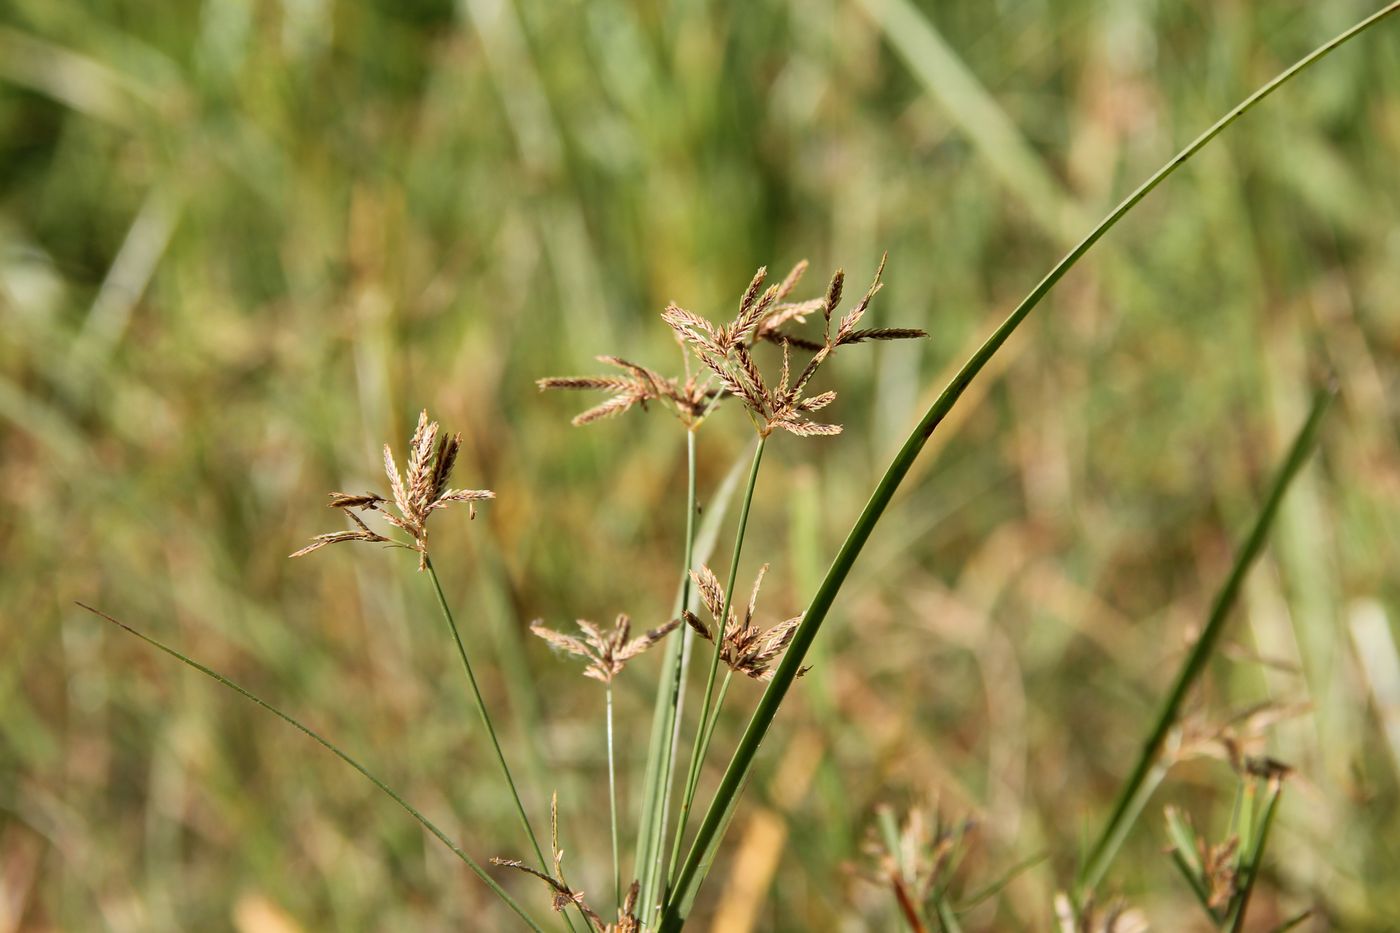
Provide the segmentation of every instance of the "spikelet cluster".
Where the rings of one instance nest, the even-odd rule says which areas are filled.
[[[419,570],[426,569],[428,557],[427,522],[432,513],[455,502],[467,502],[470,517],[475,517],[475,502],[495,498],[495,492],[488,490],[451,489],[448,484],[461,442],[461,433],[449,435],[441,432],[438,422],[430,420],[426,409],[420,415],[410,446],[405,470],[401,474],[388,443],[383,448],[384,467],[390,484],[396,514],[384,507],[390,501],[374,493],[352,494],[332,491],[329,506],[344,512],[357,527],[353,530],[316,535],[312,543],[289,556],[300,557],[332,544],[353,541],[378,542],[411,548],[419,553]],[[399,541],[373,532],[354,511],[378,511],[386,521],[409,536],[410,543]]]
[[[672,303],[660,315],[682,344],[692,351],[703,367],[701,374],[688,374],[682,379],[668,378],[647,367],[611,355],[597,359],[620,370],[621,374],[545,378],[536,382],[541,389],[599,390],[609,393],[608,399],[573,418],[574,425],[587,424],[656,402],[668,407],[690,430],[696,428],[723,397],[739,398],[765,438],[778,428],[801,437],[840,434],[841,426],[816,422],[807,416],[829,405],[837,397],[833,391],[806,395],[807,384],[839,347],[864,342],[925,337],[922,330],[898,328],[863,328],[859,327],[880,284],[884,259],[872,285],[853,309],[836,320],[845,274],[838,270],[822,297],[796,302],[788,301],[809,265],[799,261],[782,281],[765,288],[767,268],[760,268],[743,293],[736,316],[730,322],[718,324]],[[762,341],[782,347],[782,370],[776,381],[764,377],[754,357],[754,348]],[[800,325],[819,312],[825,324],[820,342],[791,332],[790,325]],[[794,377],[792,352],[812,354]]]
[[[1058,933],[1148,933],[1150,927],[1145,916],[1141,910],[1131,907],[1119,897],[1101,906],[1091,897],[1077,908],[1067,894],[1061,892],[1054,897],[1054,905]]]
[[[679,619],[647,631],[637,638],[629,639],[631,624],[628,615],[618,614],[612,630],[604,631],[590,621],[580,619],[575,622],[582,633],[582,638],[567,635],[546,627],[538,620],[530,624],[531,631],[555,647],[569,654],[583,658],[588,662],[583,675],[605,683],[611,683],[627,662],[646,651],[680,625]]]
[[[871,830],[861,848],[870,860],[862,874],[869,881],[881,887],[888,886],[905,918],[916,922],[929,901],[943,896],[952,882],[952,874],[965,855],[970,836],[975,827],[971,820],[948,820],[933,807],[913,806],[894,833]],[[883,802],[876,807],[878,823],[896,826],[895,809]]]
[[[649,401],[664,404],[689,428],[699,425],[717,399],[719,389],[703,385],[691,375],[682,380],[668,378],[649,368],[615,356],[603,355],[595,359],[620,370],[624,374],[574,377],[553,377],[536,380],[540,389],[599,390],[611,393],[604,402],[579,414],[572,419],[572,425],[581,426],[628,411],[635,406],[646,408]]]
[[[758,594],[768,565],[764,564],[757,574],[748,603],[742,618],[730,606],[727,621],[720,636],[720,658],[731,670],[761,681],[772,680],[773,665],[791,641],[802,619],[801,615],[783,621],[766,630],[759,629],[753,622]],[[724,594],[716,575],[704,565],[690,574],[701,599],[717,626],[723,614]],[[717,636],[698,616],[687,610],[684,614],[685,621],[702,637],[713,642]]]
[[[727,393],[741,400],[764,438],[778,428],[798,436],[828,436],[841,433],[840,425],[817,422],[808,417],[836,400],[835,391],[806,395],[809,382],[839,347],[857,343],[923,337],[925,332],[915,329],[859,327],[874,297],[882,287],[881,278],[886,260],[882,259],[872,283],[857,305],[831,326],[844,288],[844,272],[836,271],[823,298],[794,304],[782,304],[807,267],[802,262],[780,283],[763,290],[767,269],[760,268],[745,292],[733,322],[719,325],[672,303],[661,316]],[[751,351],[757,341],[776,343],[782,347],[782,367],[778,380],[765,379]],[[804,323],[808,315],[821,312],[825,326],[820,343],[782,330],[789,322]],[[813,353],[794,378],[792,349]]]

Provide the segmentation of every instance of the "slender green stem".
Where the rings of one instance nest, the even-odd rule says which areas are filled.
[[[1299,927],[1307,920],[1314,916],[1315,908],[1307,908],[1284,922],[1275,928],[1271,933],[1286,933]]]
[[[723,647],[723,642],[729,616],[750,509],[767,437],[761,434],[755,449],[745,490],[743,495],[724,598],[719,619],[714,620],[714,649],[708,674],[681,806],[677,818],[673,842],[673,849],[666,877],[668,886],[675,876],[689,815],[692,807],[711,727],[710,722],[715,684]]]
[[[621,904],[621,883],[618,828],[616,780],[615,769],[613,702],[613,691],[609,681],[606,692],[606,720],[611,836],[614,883],[614,896],[616,903]]]
[[[472,693],[475,706],[482,724],[488,735],[500,770],[511,792],[518,818],[544,871],[549,872],[552,868],[543,853],[526,813],[515,782],[501,747],[491,718],[482,695],[460,632],[447,602],[433,563],[430,559],[427,563],[427,571],[435,592],[441,611],[453,638]]]
[[[702,742],[700,758],[703,760],[724,704],[733,675],[733,670],[727,671],[722,682],[714,705],[714,709],[708,723],[705,727],[705,731]],[[690,787],[689,794],[693,799],[694,787]]]
[[[1134,767],[1121,789],[1111,816],[1091,849],[1076,880],[1076,897],[1079,901],[1099,883],[1156,783],[1150,778],[1165,771],[1159,759],[1167,737],[1177,721],[1182,704],[1212,655],[1237,598],[1247,572],[1261,551],[1286,490],[1311,453],[1322,418],[1335,392],[1329,387],[1316,393],[1310,414],[1296,437],[1286,458],[1274,479],[1249,536],[1236,557],[1227,579],[1215,598],[1210,615],[1198,639],[1180,668],[1173,684],[1159,711]]]
[[[542,929],[518,903],[495,882],[478,863],[467,854],[438,827],[394,790],[354,758],[316,731],[224,676],[154,638],[145,634],[101,611],[78,601],[78,606],[115,625],[148,644],[232,690],[281,719],[318,743],[353,768],[407,812],[440,841],[514,911],[529,928],[537,933],[543,933]]]
[[[427,559],[426,568],[443,615],[454,641],[471,690],[475,706],[482,724],[489,737],[499,768],[511,793],[517,815],[543,871],[548,875],[553,867],[544,855],[528,818],[515,781],[508,765],[476,678],[457,624],[448,604],[432,560]],[[572,920],[564,913],[564,918],[570,929],[574,929]],[[587,928],[588,922],[585,916],[584,921]]]
[[[670,879],[664,874],[665,838],[665,828],[670,820],[670,811],[675,784],[678,757],[676,751],[680,746],[691,657],[694,643],[694,635],[688,629],[682,632],[683,652],[680,662],[680,674],[676,687],[676,701],[673,713],[667,753],[665,781],[659,816],[659,825],[661,833],[655,853],[655,884],[659,888]]]
[[[665,830],[670,821],[670,806],[675,783],[677,759],[691,656],[695,642],[693,632],[686,628],[681,637],[673,639],[657,693],[657,708],[647,766],[647,787],[643,802],[652,800],[653,780],[657,802],[654,808],[644,808],[642,813],[651,815],[651,831],[639,841],[637,861],[642,884],[639,917],[649,926],[661,903],[659,892],[665,868]],[[707,504],[703,521],[687,532],[688,552],[674,612],[677,616],[683,608],[693,608],[695,597],[688,571],[690,567],[707,562],[730,504],[743,478],[746,457],[732,464]],[[690,438],[688,513],[692,520],[701,514],[695,492],[694,436]],[[666,728],[664,733],[657,733],[658,722]],[[646,841],[652,842],[651,848],[643,848]]]
[[[1255,841],[1254,823],[1258,809],[1258,785],[1253,779],[1247,779],[1242,782],[1242,791],[1243,805],[1239,810],[1239,817],[1235,824],[1234,836],[1240,841],[1240,848],[1235,857],[1235,866],[1238,870],[1241,860],[1248,860],[1247,850]]]
[[[1269,795],[1260,819],[1258,831],[1248,856],[1248,861],[1245,867],[1246,874],[1243,886],[1238,898],[1231,929],[1233,933],[1242,933],[1249,903],[1258,875],[1260,864],[1282,791],[1282,783],[1274,782],[1269,785]]]
[[[1212,921],[1219,922],[1214,908],[1210,905],[1210,893],[1186,860],[1180,848],[1173,848],[1170,853],[1173,862],[1187,882],[1202,909],[1210,916]]]
[[[645,917],[656,902],[667,813],[674,771],[674,757],[679,735],[680,709],[684,693],[687,653],[685,649],[687,633],[683,630],[669,641],[655,703],[652,729],[644,776],[643,805],[636,849],[637,872],[640,884],[642,913]],[[696,504],[696,438],[694,430],[687,430],[687,471],[686,524],[683,567],[673,617],[678,617],[689,604],[692,584],[689,573],[694,555]]]
[[[962,933],[962,928],[960,923],[957,919],[956,913],[949,903],[946,897],[940,895],[935,898],[934,907],[943,933]]]
[[[990,882],[976,892],[962,898],[956,908],[956,913],[965,914],[973,910],[1002,891],[1026,870],[1048,859],[1051,854],[1047,851],[1026,858],[1018,862],[996,879]]]
[[[671,896],[667,898],[661,931],[678,931],[691,910],[699,887],[708,871],[761,744],[835,598],[873,530],[925,444],[974,379],[1027,316],[1078,261],[1138,203],[1221,132],[1289,80],[1344,43],[1368,29],[1400,8],[1400,0],[1396,0],[1295,63],[1240,103],[1164,165],[1110,213],[1043,278],[964,365],[930,407],[897,454],[877,486],[830,567],[767,690],[761,697],[701,824]]]

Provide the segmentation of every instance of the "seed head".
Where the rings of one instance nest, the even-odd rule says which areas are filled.
[[[926,336],[922,330],[902,328],[859,328],[874,297],[879,291],[885,262],[883,257],[872,284],[854,308],[838,321],[833,335],[832,322],[844,288],[844,272],[837,270],[823,297],[802,302],[784,303],[806,269],[805,261],[797,265],[781,284],[762,291],[766,270],[760,269],[743,295],[737,317],[729,324],[715,324],[672,304],[662,316],[683,344],[687,344],[725,394],[741,399],[763,437],[780,428],[797,436],[827,436],[840,433],[840,426],[813,422],[807,415],[829,404],[836,396],[829,392],[810,398],[803,396],[807,384],[838,348],[849,344]],[[781,345],[783,356],[781,375],[776,383],[763,377],[751,350],[760,340]],[[803,323],[808,315],[820,311],[823,317],[822,339],[818,342],[783,330],[789,322]],[[794,349],[812,354],[794,380],[791,374],[791,354]]]
[[[572,419],[575,425],[584,425],[657,401],[670,409],[693,431],[725,396],[737,398],[749,412],[759,433],[765,437],[779,428],[800,437],[839,435],[841,426],[816,422],[807,417],[836,398],[832,391],[806,398],[805,387],[838,348],[850,344],[927,336],[923,331],[910,328],[859,328],[875,295],[879,292],[885,261],[883,257],[872,283],[855,307],[832,326],[844,287],[844,272],[837,270],[822,297],[801,301],[788,301],[809,265],[805,260],[796,264],[781,282],[764,289],[768,270],[760,267],[741,296],[736,316],[728,323],[715,323],[672,302],[660,315],[682,345],[690,349],[701,365],[700,373],[670,380],[645,367],[608,355],[597,359],[622,370],[624,375],[557,377],[538,380],[540,389],[603,390],[610,397]],[[760,341],[779,345],[783,356],[781,376],[775,381],[764,376],[752,351]],[[823,329],[820,341],[787,331],[788,324],[804,324],[809,314],[822,313]],[[811,354],[793,380],[791,356],[794,350]]]
[[[1067,894],[1061,892],[1056,894],[1053,901],[1058,933],[1147,933],[1150,927],[1143,912],[1118,899],[1101,906],[1090,897],[1078,909]]]
[[[441,435],[439,424],[430,420],[425,409],[421,414],[410,442],[406,470],[401,475],[390,447],[386,444],[383,449],[384,465],[391,489],[395,514],[382,507],[389,501],[375,493],[351,494],[332,491],[329,505],[344,512],[356,526],[355,530],[316,535],[312,543],[289,556],[298,558],[331,544],[352,541],[380,542],[412,549],[419,553],[419,570],[426,569],[428,556],[426,523],[430,514],[455,502],[467,502],[470,518],[475,516],[475,502],[495,498],[495,493],[489,490],[452,489],[447,485],[461,444],[461,434]],[[388,523],[410,535],[411,543],[397,541],[374,532],[353,511],[378,511]]]
[[[693,378],[681,380],[667,378],[648,368],[614,356],[599,356],[598,361],[623,369],[625,376],[554,377],[537,380],[540,389],[599,390],[609,392],[610,396],[602,403],[577,415],[571,422],[577,427],[626,412],[639,404],[644,410],[649,402],[657,402],[669,407],[688,428],[695,427],[708,411],[719,392],[711,388],[699,386]]]
[[[619,614],[612,629],[606,632],[587,620],[577,620],[576,624],[583,633],[582,638],[567,635],[546,627],[538,620],[531,623],[530,630],[556,648],[589,661],[583,675],[607,684],[622,670],[626,662],[646,651],[680,625],[679,619],[647,631],[639,637],[629,640],[630,620],[626,614]]]
[[[897,824],[894,808],[883,803],[876,807],[878,823],[897,828],[897,832],[882,832],[872,827],[861,849],[870,858],[861,873],[868,881],[883,887],[888,886],[902,912],[911,920],[918,920],[923,905],[951,884],[954,871],[965,855],[975,824],[970,820],[948,820],[934,807],[912,806],[903,821]]]
[[[768,568],[766,564],[758,571],[742,621],[731,605],[728,612],[728,621],[723,627],[720,646],[720,658],[730,669],[761,681],[771,680],[773,676],[772,666],[787,647],[803,617],[799,616],[781,622],[765,631],[758,628],[753,621],[762,580]],[[690,576],[709,614],[717,623],[723,613],[723,590],[711,569],[703,565]],[[715,637],[710,628],[688,609],[684,614],[685,621],[706,640],[714,641]],[[805,668],[799,671],[799,677],[806,672]]]

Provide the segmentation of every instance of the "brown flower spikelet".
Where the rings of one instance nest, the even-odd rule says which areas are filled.
[[[738,397],[749,411],[761,436],[766,437],[779,428],[797,436],[828,436],[840,433],[840,426],[815,422],[806,415],[828,405],[836,396],[830,391],[810,400],[803,395],[806,385],[840,346],[865,342],[925,337],[924,331],[910,328],[858,328],[880,288],[885,261],[883,256],[870,286],[852,310],[841,318],[832,334],[832,320],[844,289],[844,273],[839,269],[833,276],[823,298],[793,303],[783,303],[806,269],[805,261],[794,268],[780,285],[761,291],[767,269],[760,269],[744,293],[737,316],[731,323],[718,325],[673,304],[661,315],[682,343],[688,346],[726,394]],[[772,385],[763,378],[751,351],[753,345],[762,340],[780,345],[783,352],[782,377]],[[807,315],[820,310],[824,318],[821,342],[785,332],[782,327],[790,322],[804,323]],[[793,348],[813,353],[794,381],[791,377],[790,355]]]
[[[700,386],[693,377],[680,380],[667,378],[646,367],[612,356],[598,356],[599,361],[626,371],[626,376],[554,377],[537,380],[539,389],[599,390],[611,393],[610,397],[600,404],[581,413],[572,419],[572,425],[581,426],[626,412],[635,406],[646,407],[649,402],[657,402],[669,407],[687,427],[692,427],[701,421],[719,393],[714,389]]]
[[[634,639],[629,639],[631,622],[627,615],[619,613],[611,631],[605,632],[587,620],[577,620],[576,624],[583,633],[583,638],[567,635],[544,626],[540,620],[532,622],[530,628],[533,633],[559,649],[589,661],[583,675],[610,684],[628,661],[643,653],[680,625],[681,620],[677,619],[653,629]]]
[[[495,498],[493,490],[449,489],[448,483],[461,443],[461,434],[444,435],[436,421],[430,421],[427,411],[422,410],[410,443],[406,470],[401,475],[389,444],[383,447],[384,465],[397,515],[381,507],[389,501],[375,493],[351,494],[332,491],[329,505],[344,512],[358,527],[354,530],[317,535],[310,544],[289,556],[300,557],[331,544],[352,541],[380,542],[412,549],[419,553],[419,571],[426,569],[428,557],[426,524],[429,514],[454,502],[467,502],[470,517],[475,517],[475,502]],[[392,525],[411,536],[411,544],[397,541],[370,530],[353,510],[378,512]]]
[[[736,316],[729,323],[717,324],[671,302],[660,315],[682,345],[690,348],[703,368],[700,374],[687,374],[684,379],[669,379],[643,366],[609,355],[597,359],[624,371],[625,375],[554,377],[537,380],[540,390],[592,390],[610,393],[606,400],[574,417],[573,424],[580,427],[657,401],[670,410],[693,431],[726,395],[740,399],[764,437],[779,428],[798,436],[838,435],[841,427],[814,422],[805,416],[830,403],[835,393],[822,393],[820,403],[803,397],[805,385],[839,346],[878,340],[904,339],[925,336],[922,330],[906,328],[857,328],[881,284],[884,258],[872,284],[855,308],[839,321],[834,337],[831,322],[843,290],[844,274],[838,269],[822,298],[788,302],[809,264],[804,260],[796,264],[782,282],[764,289],[768,269],[760,267],[743,293]],[[760,342],[778,344],[783,351],[783,370],[778,385],[772,385],[763,376],[751,350]],[[820,342],[782,330],[787,325],[805,323],[808,315],[821,311],[825,324]],[[790,354],[794,349],[813,354],[794,383],[791,379]]]
[[[759,629],[753,622],[761,583],[768,568],[766,563],[758,571],[742,621],[731,605],[721,637],[720,658],[732,670],[761,681],[770,681],[773,676],[773,665],[787,647],[803,617],[799,615],[781,622],[766,630]],[[723,611],[723,591],[712,570],[704,565],[690,574],[700,597],[711,617],[718,623]],[[705,640],[714,641],[715,637],[710,628],[693,613],[686,610],[683,618]],[[799,671],[799,676],[806,672],[805,668]]]
[[[913,929],[922,929],[921,908],[951,884],[953,872],[966,853],[975,824],[970,820],[948,820],[934,807],[912,806],[903,822],[897,821],[894,808],[883,802],[876,807],[879,822],[897,827],[897,834],[891,836],[873,828],[862,846],[862,851],[870,857],[870,865],[860,876],[881,887],[888,886],[897,904]]]

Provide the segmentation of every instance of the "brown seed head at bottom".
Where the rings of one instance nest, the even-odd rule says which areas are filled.
[[[538,870],[517,859],[490,858],[492,864],[521,871],[540,879],[548,885],[552,893],[552,908],[556,911],[562,911],[575,906],[587,919],[590,925],[600,933],[640,933],[641,927],[635,912],[639,889],[639,885],[635,880],[629,889],[626,899],[619,909],[617,923],[606,923],[598,912],[588,905],[583,892],[573,890],[565,879],[562,866],[564,852],[559,848],[558,833],[558,803],[556,792],[551,799],[551,850],[553,865],[553,874]]]

